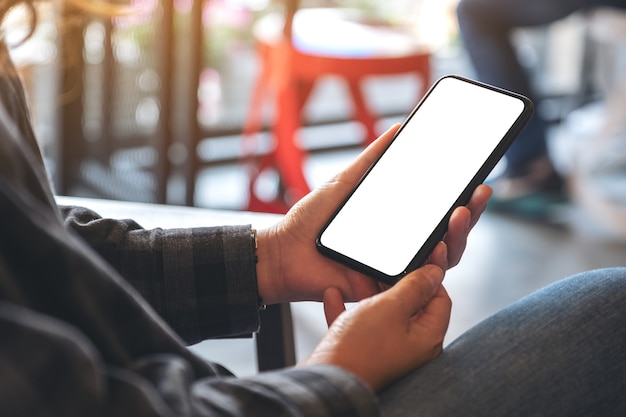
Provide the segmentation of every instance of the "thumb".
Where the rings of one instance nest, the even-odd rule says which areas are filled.
[[[341,292],[338,288],[330,287],[325,290],[323,296],[324,311],[328,327],[330,327],[335,320],[339,315],[345,311],[345,306],[343,300],[343,296]]]
[[[400,126],[401,124],[397,123],[392,126],[373,142],[363,151],[362,151],[346,170],[339,174],[339,178],[347,183],[356,184],[367,170],[382,153],[391,142]]]
[[[397,306],[403,310],[407,317],[417,313],[427,305],[437,292],[443,280],[444,272],[440,267],[432,264],[427,264],[406,276],[397,283],[391,290],[397,292]]]

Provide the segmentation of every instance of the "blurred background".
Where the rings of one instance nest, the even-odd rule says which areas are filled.
[[[249,111],[252,91],[260,70],[255,39],[255,28],[263,17],[284,11],[283,1],[255,0],[209,0],[200,5],[190,0],[176,0],[170,5],[156,0],[132,0],[138,9],[129,16],[109,19],[90,19],[72,33],[58,33],[52,21],[40,25],[34,38],[13,51],[29,90],[35,125],[59,193],[242,210],[247,204],[246,174],[228,169],[240,161],[242,149],[241,139],[244,122]],[[438,73],[467,72],[456,33],[453,1],[429,1],[413,2],[397,0],[384,3],[364,0],[304,1],[302,7],[349,7],[361,11],[365,16],[415,32],[422,43],[430,45],[439,57],[432,61]],[[316,87],[306,109],[305,125],[330,125],[350,121],[352,112],[344,84],[332,77],[324,77]],[[371,96],[369,103],[381,116],[396,116],[400,121],[419,99],[410,75],[373,79],[365,88]],[[324,148],[334,145],[359,144],[351,133],[333,134],[326,130],[322,132]],[[189,175],[197,179],[197,186],[189,193],[184,182]],[[62,48],[83,53],[64,62]],[[264,127],[271,125],[272,110],[270,105]],[[63,16],[64,11],[55,9],[48,16]],[[314,35],[325,33],[322,25]],[[159,172],[163,166],[168,164],[168,172]]]
[[[269,84],[280,83],[280,72],[288,65],[263,58],[259,41],[276,40],[286,32],[282,23],[294,3],[274,0],[130,0],[136,11],[125,16],[87,19],[69,30],[60,31],[53,20],[73,12],[48,2],[48,12],[32,38],[11,51],[27,89],[35,128],[58,194],[64,195],[182,205],[231,210],[254,210],[261,206],[251,206],[250,190],[258,199],[269,201],[288,193],[278,159],[271,157],[276,148],[275,126],[280,115],[274,91],[255,104],[253,96],[264,68],[273,63]],[[592,13],[579,13],[545,26],[517,30],[514,34],[515,47],[541,98],[536,107],[551,122],[550,153],[570,185],[571,198],[548,225],[487,212],[475,230],[463,262],[448,278],[455,305],[450,339],[485,316],[534,289],[567,275],[586,269],[625,264],[626,255],[626,123],[621,115],[626,113],[626,19],[621,11],[605,9]],[[394,56],[415,48],[428,56],[428,72],[368,76],[362,85],[367,106],[376,117],[375,128],[378,134],[407,115],[424,91],[437,77],[452,73],[473,77],[473,70],[460,39],[456,15],[456,0],[307,0],[299,8],[352,9],[348,21],[373,28],[391,27],[414,40],[405,45],[381,32],[372,37],[351,25],[332,29],[333,14],[290,36],[310,51],[325,43],[333,53],[355,57],[372,51],[350,50],[350,39],[369,39],[368,47]],[[362,149],[367,129],[354,118],[354,105],[349,88],[341,77],[322,73],[304,103],[296,145],[305,152],[300,166],[308,187],[315,187],[346,165]],[[304,356],[325,331],[320,309],[295,306],[297,353]],[[593,149],[603,149],[611,169],[592,177],[579,169],[581,157]],[[27,18],[17,10],[12,16],[13,35],[17,41]],[[607,114],[617,114],[608,142],[597,142],[607,127]],[[270,162],[258,176],[263,159]],[[256,111],[257,123],[249,122]]]
[[[92,18],[60,34],[53,20],[72,12],[47,4],[46,19],[33,38],[12,52],[27,86],[37,132],[59,194],[80,195],[240,210],[248,208],[249,170],[241,169],[243,157],[252,154],[241,138],[252,107],[251,98],[261,70],[258,41],[266,32],[281,31],[281,21],[269,16],[283,13],[290,1],[271,0],[174,0],[173,4],[156,0],[132,0],[135,11],[127,16],[108,19]],[[624,33],[626,25],[620,10],[605,10],[599,19],[582,12],[546,26],[518,30],[514,35],[519,56],[543,98],[537,107],[557,127],[563,128],[572,112],[588,104],[607,102],[607,93],[619,88],[624,68]],[[393,0],[383,3],[370,0],[306,0],[299,7],[351,8],[360,12],[359,20],[374,25],[390,25],[409,35],[429,53],[431,72],[428,84],[443,74],[474,75],[459,36],[455,10],[457,0]],[[321,75],[303,111],[300,145],[309,151],[303,169],[311,187],[337,169],[316,165],[317,156],[360,146],[362,133],[354,122],[352,104],[345,83],[338,77]],[[378,118],[379,133],[395,121],[401,121],[421,96],[424,80],[412,74],[369,76],[363,84],[367,105]],[[584,140],[600,129],[601,120],[590,106],[578,113],[564,140],[558,133],[552,143],[560,169],[569,171]],[[323,22],[298,33],[300,42],[356,54],[350,39],[363,33],[340,27],[334,35]],[[276,111],[271,100],[264,102],[261,133],[270,133]],[[257,155],[272,150],[272,137],[256,137],[254,151]],[[266,194],[276,192],[276,178],[266,174]],[[18,28],[26,21],[17,11],[11,24]],[[395,38],[378,42],[381,48],[392,48]],[[19,40],[19,30],[9,32]]]

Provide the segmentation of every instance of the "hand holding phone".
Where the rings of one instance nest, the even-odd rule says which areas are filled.
[[[393,284],[409,272],[422,264],[445,233],[449,216],[456,207],[466,204],[477,185],[483,182],[532,114],[532,102],[523,96],[457,76],[447,76],[438,80],[407,118],[388,147],[363,177],[350,195],[338,209],[318,236],[317,247],[322,254],[389,284]]]

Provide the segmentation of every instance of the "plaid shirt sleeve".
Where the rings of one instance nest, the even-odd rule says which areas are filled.
[[[375,417],[379,415],[377,400],[359,381],[338,368],[321,365],[278,371],[241,379],[219,373],[198,377],[198,368],[180,356],[165,352],[138,358],[127,367],[117,366],[101,356],[96,345],[76,328],[60,320],[0,300],[0,333],[5,336],[0,344],[0,415],[16,417],[42,415],[53,417],[116,416],[157,416],[241,417],[245,416],[266,417],[288,416],[301,417]]]
[[[161,229],[145,230],[133,220],[104,219],[91,210],[80,207],[61,207],[61,212],[67,227],[75,231],[131,284],[187,343],[194,343],[208,338],[248,334],[259,330],[259,320],[254,241],[250,226],[229,226],[183,229]]]

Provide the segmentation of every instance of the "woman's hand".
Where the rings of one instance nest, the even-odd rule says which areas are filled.
[[[294,301],[322,301],[326,289],[333,287],[339,290],[345,302],[360,300],[378,293],[384,288],[380,284],[368,277],[339,264],[321,255],[315,247],[315,239],[325,223],[350,192],[370,166],[390,143],[399,125],[395,125],[363,151],[348,168],[321,187],[313,191],[294,206],[279,223],[270,228],[258,231],[259,240],[257,274],[260,295],[266,304]],[[446,235],[444,240],[448,248],[448,266],[453,266],[458,263],[465,248],[468,234],[484,209],[491,194],[490,188],[486,186],[478,186],[468,206],[456,209],[451,217]]]
[[[324,301],[329,322],[333,322],[325,336],[310,356],[300,364],[330,364],[347,370],[359,378],[374,390],[378,391],[407,373],[433,359],[441,353],[444,338],[450,318],[451,302],[444,288],[441,284],[445,272],[440,266],[430,264],[413,271],[388,290],[360,302],[350,309],[339,314],[337,318],[329,310],[336,311],[343,306],[341,291],[331,287],[325,291]],[[436,250],[442,251],[442,246],[445,253],[445,245],[441,244]]]

